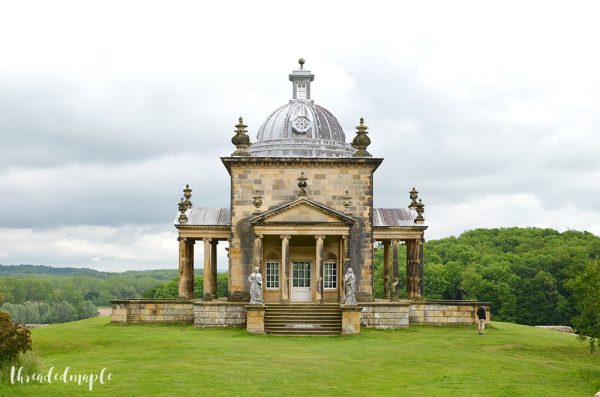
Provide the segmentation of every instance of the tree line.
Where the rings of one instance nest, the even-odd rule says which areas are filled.
[[[572,231],[559,232],[551,229],[527,228],[473,229],[458,236],[429,241],[424,244],[424,291],[426,298],[455,300],[468,299],[490,302],[493,319],[530,325],[573,325],[572,319],[577,315],[579,301],[576,296],[577,277],[583,274],[600,261],[600,237],[588,232]],[[377,280],[382,280],[383,249],[377,249],[375,255],[375,275]],[[375,288],[376,296],[381,297],[384,291],[381,281]],[[401,280],[405,279],[405,266],[400,266]]]
[[[14,323],[55,323],[72,321],[97,316],[97,306],[110,306],[110,300],[118,299],[141,298],[146,291],[174,277],[177,273],[177,269],[141,271],[118,273],[97,272],[90,269],[71,269],[67,271],[57,268],[42,266],[20,265],[22,266],[0,266],[0,292],[5,302],[0,309],[9,313]],[[74,276],[72,274],[86,274]]]

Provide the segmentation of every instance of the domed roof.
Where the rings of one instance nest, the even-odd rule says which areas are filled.
[[[289,78],[293,85],[293,99],[273,112],[262,124],[257,135],[257,139],[248,150],[250,155],[256,157],[351,157],[355,150],[345,141],[345,135],[340,124],[333,114],[310,99],[310,84],[314,79],[314,75],[303,68],[304,60],[300,59],[300,70],[293,71]]]

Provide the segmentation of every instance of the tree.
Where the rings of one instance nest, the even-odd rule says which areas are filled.
[[[18,355],[32,349],[30,330],[22,325],[17,325],[13,324],[8,313],[0,310],[0,368],[8,366],[17,360]]]
[[[78,314],[76,309],[72,305],[65,301],[60,302],[55,308],[55,322],[65,322],[74,321],[78,319]]]
[[[578,333],[578,339],[582,342],[588,342],[591,354],[594,352],[600,341],[600,299],[598,299],[598,287],[600,284],[600,262],[596,261],[588,265],[584,272],[568,283],[574,293],[578,314],[571,320]]]

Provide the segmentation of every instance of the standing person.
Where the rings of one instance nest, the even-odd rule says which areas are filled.
[[[486,319],[486,310],[484,306],[482,305],[481,304],[477,311],[478,323],[478,329],[479,335],[484,335]]]

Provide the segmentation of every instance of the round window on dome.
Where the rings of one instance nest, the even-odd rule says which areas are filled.
[[[307,133],[310,129],[310,121],[307,117],[303,116],[298,116],[293,122],[293,129],[296,133],[303,134]]]

